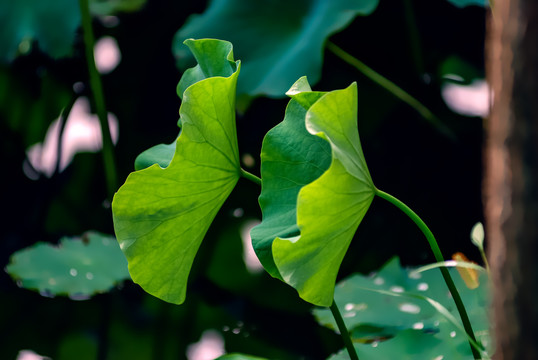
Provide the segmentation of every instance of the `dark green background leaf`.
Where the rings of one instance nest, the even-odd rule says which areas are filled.
[[[485,7],[488,6],[489,2],[488,0],[447,0],[455,6],[461,8],[468,6],[476,5],[477,6],[481,6]]]
[[[242,59],[243,63],[242,75],[238,83],[238,95],[282,97],[288,88],[300,77],[305,75],[315,84],[320,78],[323,45],[328,36],[344,28],[358,15],[369,15],[377,6],[379,0],[326,0],[312,1],[308,0],[290,1],[283,0],[271,1],[227,0],[214,0],[203,14],[192,16],[176,35],[173,47],[179,68],[184,68],[189,61],[190,55],[180,45],[186,38],[217,38],[233,42],[236,52],[236,56]]]
[[[234,353],[232,354],[227,354],[220,357],[214,360],[266,360],[265,358],[249,355]]]
[[[472,358],[466,335],[445,317],[424,300],[405,296],[405,294],[415,294],[433,299],[449,310],[455,317],[459,319],[454,303],[438,269],[428,270],[418,274],[409,269],[401,268],[398,258],[393,258],[376,274],[369,276],[355,274],[338,283],[335,293],[335,299],[341,311],[347,327],[352,330],[352,336],[355,342],[368,343],[363,345],[355,345],[359,354],[370,354],[375,358],[390,358],[399,352],[398,358],[413,359],[419,354],[424,354],[424,358],[434,358],[441,355],[446,359]],[[454,268],[450,270],[463,300],[477,336],[478,340],[482,342],[491,353],[491,340],[489,334],[488,308],[489,304],[489,286],[486,274],[480,277],[480,288],[470,290]],[[320,323],[336,331],[336,325],[329,310],[316,308],[313,313]],[[389,296],[376,290],[402,294],[402,296]],[[346,359],[347,353],[343,353],[331,359]]]
[[[471,355],[465,356],[455,348],[453,342],[440,339],[422,331],[412,330],[404,330],[399,333],[392,339],[386,341],[376,342],[369,344],[354,344],[356,350],[361,358],[370,359],[389,359],[408,360],[429,359],[436,360],[449,359],[468,360],[473,359]],[[348,360],[349,356],[346,350],[343,350],[335,355],[330,357],[329,360]]]
[[[26,47],[29,47],[32,40],[36,40],[40,49],[54,57],[63,57],[71,54],[77,28],[80,24],[80,14],[78,1],[66,0],[45,1],[33,0],[19,0],[15,1],[0,1],[0,23],[2,27],[0,34],[0,61],[12,61],[21,50],[19,46],[23,40],[27,41]]]
[[[128,278],[127,263],[114,237],[94,232],[88,232],[80,238],[62,238],[58,246],[44,243],[39,243],[29,248],[19,251],[12,255],[10,263],[6,270],[22,287],[38,291],[46,296],[66,295],[76,299],[85,299],[96,293],[106,292],[116,284]]]

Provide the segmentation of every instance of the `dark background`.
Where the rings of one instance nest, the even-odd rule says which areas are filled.
[[[240,243],[233,230],[245,219],[262,217],[257,205],[258,188],[242,179],[212,226],[196,258],[185,305],[170,305],[146,294],[130,281],[106,294],[99,294],[90,300],[78,302],[63,298],[51,299],[18,287],[5,272],[0,273],[0,359],[15,359],[18,350],[29,349],[56,359],[92,359],[106,352],[109,359],[185,359],[185,346],[198,340],[205,329],[215,329],[224,335],[227,350],[280,359],[323,359],[341,348],[339,336],[317,325],[310,313],[311,306],[298,298],[295,291],[265,274],[251,275],[238,266],[229,265],[231,281],[217,271],[214,258],[239,260]],[[460,116],[447,108],[440,95],[439,65],[449,56],[457,55],[483,72],[485,9],[476,6],[458,9],[445,0],[409,0],[416,23],[405,10],[405,1],[382,1],[371,16],[357,18],[347,29],[331,37],[332,41],[403,88],[430,108],[455,133],[453,140],[438,132],[415,111],[326,50],[321,80],[313,89],[326,91],[345,87],[357,80],[359,88],[359,127],[363,149],[375,186],[392,194],[413,208],[431,228],[447,258],[458,250],[480,263],[479,253],[469,241],[470,228],[482,218],[481,188],[483,119]],[[11,253],[40,241],[56,243],[61,236],[76,235],[91,229],[113,234],[111,213],[105,202],[106,191],[100,154],[79,154],[67,170],[49,179],[29,180],[21,170],[27,146],[42,140],[48,126],[65,104],[66,97],[52,94],[68,94],[73,83],[87,79],[82,40],[79,35],[74,57],[55,61],[36,50],[1,67],[0,80],[10,82],[12,91],[2,98],[0,130],[2,153],[2,231],[0,246],[0,265],[6,267]],[[116,148],[117,168],[121,183],[133,169],[134,159],[140,152],[156,144],[171,142],[177,135],[179,100],[175,90],[181,74],[175,66],[171,50],[173,36],[190,14],[204,11],[205,2],[150,1],[140,12],[119,15],[119,26],[109,28],[94,20],[95,36],[110,35],[117,39],[123,58],[117,69],[103,78],[107,110],[116,114],[120,125],[120,138]],[[435,261],[423,236],[409,219],[392,205],[376,198],[358,231],[341,268],[339,278],[354,272],[370,273],[396,254],[406,266]],[[282,120],[287,99],[258,98],[237,120],[240,151],[255,156],[253,172],[259,174],[259,152],[264,134]],[[21,103],[25,112],[41,104],[39,117],[14,124],[11,116]],[[231,215],[235,208],[245,209],[244,217],[238,220]],[[224,236],[230,244],[214,249]],[[239,335],[222,329],[241,327]]]

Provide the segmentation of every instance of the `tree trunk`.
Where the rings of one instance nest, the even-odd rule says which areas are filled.
[[[538,0],[497,0],[488,27],[488,76],[494,92],[494,104],[487,128],[487,139],[485,155],[486,171],[484,191],[486,227],[494,288],[493,321],[497,349],[495,359],[511,360],[538,359]]]

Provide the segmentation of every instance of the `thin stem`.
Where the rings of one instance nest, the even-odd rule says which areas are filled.
[[[413,58],[413,62],[416,68],[417,73],[422,75],[425,71],[424,68],[424,64],[420,42],[420,38],[412,3],[411,0],[404,0],[405,17],[406,21],[406,27],[408,31],[410,40],[410,44],[412,52]]]
[[[340,333],[345,345],[351,360],[359,360],[358,355],[355,348],[352,343],[351,338],[335,301],[334,299],[330,309],[339,329]]]
[[[405,204],[393,196],[375,188],[376,195],[390,202],[404,212],[419,228],[425,236],[432,250],[435,257],[438,262],[445,262],[442,254],[434,235],[421,218]],[[469,337],[476,343],[476,339],[468,315],[462,300],[458,291],[447,268],[442,266],[440,270],[450,292],[453,298],[462,321],[465,330]],[[469,343],[474,359],[482,359],[480,354],[469,341]]]
[[[354,67],[364,75],[374,82],[388,91],[392,94],[412,107],[425,119],[450,138],[454,137],[453,133],[442,123],[438,117],[433,114],[430,110],[419,101],[394,83],[381,75],[356,58],[351,55],[333,43],[329,41],[326,43],[327,49],[344,61]]]
[[[59,120],[58,142],[57,145],[57,160],[55,166],[54,174],[59,174],[61,170],[61,161],[63,149],[63,141],[62,141],[68,118],[74,104],[78,97],[78,94],[73,94],[73,95],[68,103],[62,111]]]
[[[113,147],[105,104],[101,79],[95,64],[94,53],[94,39],[88,0],[79,0],[79,4],[80,8],[85,47],[86,58],[88,67],[90,87],[95,103],[95,105],[101,128],[103,147],[102,151],[104,164],[106,181],[109,200],[111,200],[117,188],[117,179]]]
[[[489,274],[487,275],[491,275],[489,264],[486,254],[483,247],[480,247],[479,250],[486,269],[486,272]]]
[[[249,180],[258,185],[261,185],[261,179],[255,175],[241,168],[240,171],[241,176],[246,179]]]

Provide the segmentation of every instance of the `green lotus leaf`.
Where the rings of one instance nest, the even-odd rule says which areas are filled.
[[[213,0],[203,14],[191,16],[182,28],[176,34],[173,47],[179,69],[185,68],[191,55],[179,46],[185,38],[216,38],[228,40],[234,44],[243,63],[243,74],[238,84],[238,95],[281,97],[294,81],[301,76],[307,75],[312,82],[317,82],[320,77],[324,42],[332,34],[343,29],[358,15],[368,15],[374,11],[379,0],[349,0],[313,1],[303,0],[290,2],[285,0],[262,1],[234,0]]]
[[[301,78],[288,93],[293,96],[288,105],[283,122],[278,125],[267,133],[263,141],[261,155],[262,190],[259,201],[263,214],[263,222],[251,231],[253,246],[260,261],[266,270],[274,277],[282,279],[273,259],[272,246],[275,237],[282,237],[286,238],[299,235],[299,229],[297,225],[297,199],[300,189],[322,175],[329,168],[331,156],[329,144],[320,138],[309,134],[305,126],[304,121],[308,107],[326,93],[311,91],[306,78]]]
[[[174,156],[176,150],[176,139],[173,143],[169,144],[159,144],[150,148],[139,154],[135,160],[135,170],[142,170],[154,164],[158,164],[160,167],[164,168],[168,167]]]
[[[461,326],[456,326],[447,318],[447,314],[440,311],[440,307],[444,308],[454,321],[458,322],[458,312],[439,271],[434,269],[418,273],[415,269],[406,269],[401,267],[398,258],[393,258],[383,266],[379,272],[369,276],[355,274],[344,279],[338,283],[335,293],[335,301],[340,309],[347,328],[351,330],[351,334],[359,355],[368,354],[374,358],[391,358],[390,354],[400,351],[398,358],[412,359],[418,348],[406,345],[406,341],[430,343],[429,350],[422,348],[425,358],[434,358],[442,355],[446,358],[472,358],[467,337]],[[470,290],[454,268],[450,270],[474,327],[478,340],[491,352],[491,340],[489,334],[488,310],[490,299],[487,275],[481,272],[480,287]],[[313,312],[319,323],[336,331],[337,327],[330,311],[326,309],[315,309]],[[344,359],[348,355],[343,352],[331,359]],[[429,356],[430,351],[436,352],[436,356]],[[376,346],[367,345],[373,341]],[[433,306],[432,301],[439,305]]]
[[[266,358],[263,358],[255,356],[242,354],[236,353],[231,353],[233,354],[229,354],[223,355],[221,356],[214,360],[266,360]]]
[[[462,353],[456,348],[454,348],[454,341],[450,341],[450,338],[445,341],[431,334],[416,330],[404,330],[391,339],[383,341],[375,341],[369,344],[354,344],[355,349],[361,358],[372,359],[395,359],[404,360],[427,359],[452,359],[471,360],[473,356]],[[329,360],[346,360],[351,359],[345,349],[327,359]],[[468,344],[464,343],[468,348]]]
[[[2,28],[0,35],[0,61],[11,61],[22,51],[28,51],[32,40],[36,40],[40,49],[55,58],[71,55],[76,35],[76,31],[80,24],[80,13],[78,1],[60,0],[48,2],[36,0],[19,0],[17,1],[0,1],[0,21]],[[27,45],[20,46],[22,42]]]
[[[439,66],[438,75],[443,82],[455,83],[463,85],[471,85],[475,81],[484,79],[485,75],[483,70],[480,70],[467,61],[460,57],[453,55],[444,60]]]
[[[112,206],[115,231],[121,247],[128,260],[131,277],[147,292],[163,300],[178,304],[184,302],[188,276],[195,256],[205,234],[218,211],[234,187],[240,175],[239,159],[235,123],[235,92],[240,63],[231,61],[232,47],[230,43],[218,40],[186,40],[186,44],[201,64],[185,73],[178,88],[184,88],[180,110],[181,133],[177,140],[173,157],[166,168],[159,166],[159,161],[148,167],[130,174],[125,183],[115,195]]]
[[[337,286],[335,294],[335,301],[342,311],[346,325],[350,330],[363,325],[375,326],[383,328],[412,329],[414,324],[421,322],[426,329],[431,328],[439,321],[438,313],[421,299],[406,299],[387,296],[382,293],[374,292],[367,289],[400,293],[415,293],[435,300],[450,311],[457,315],[457,310],[439,271],[434,269],[418,273],[413,269],[405,269],[401,267],[398,258],[393,258],[385,264],[379,272],[372,276],[367,276],[356,274],[342,280]],[[481,272],[479,279],[480,287],[476,289],[469,289],[456,270],[451,267],[450,271],[477,331],[488,330],[487,312],[489,300],[487,276]],[[329,310],[323,309],[315,309],[314,314],[320,324],[331,328],[336,329],[336,324]]]
[[[292,98],[288,107],[285,120],[268,134],[262,146],[262,191],[260,202],[263,214],[263,222],[252,231],[253,245],[264,265],[270,274],[283,280],[297,290],[301,298],[316,305],[330,306],[333,300],[334,287],[337,273],[344,256],[356,230],[374,197],[374,187],[363,156],[357,126],[357,89],[355,83],[346,89],[326,93],[300,92],[305,86],[296,84],[289,93]],[[289,137],[276,136],[288,132]],[[307,131],[295,131],[304,126]]]
[[[18,251],[12,255],[6,270],[19,285],[25,288],[38,291],[42,294],[48,296],[65,295],[75,299],[86,299],[95,294],[105,292],[120,282],[129,278],[126,260],[113,236],[93,232],[89,232],[80,237],[65,237],[61,239],[58,246],[46,243],[38,243],[28,248]]]
[[[477,6],[486,7],[490,4],[488,0],[446,0],[448,1],[453,5],[457,7],[461,8],[474,5]]]
[[[118,13],[127,13],[139,11],[146,4],[146,0],[90,0],[89,4],[91,13],[97,15],[103,16],[112,15]]]

